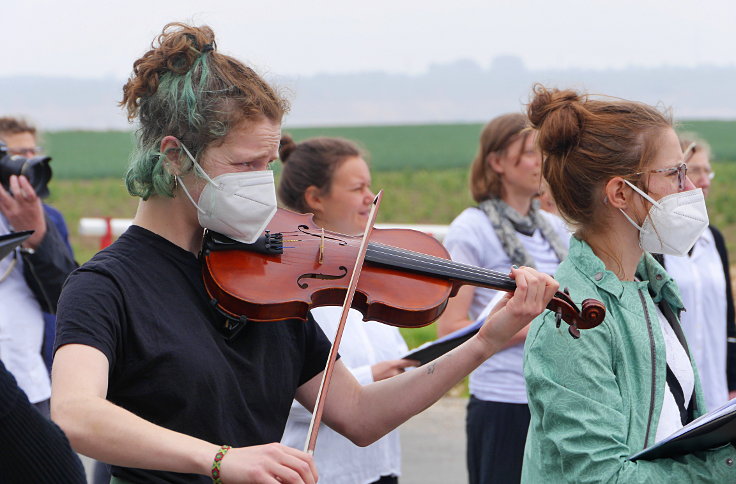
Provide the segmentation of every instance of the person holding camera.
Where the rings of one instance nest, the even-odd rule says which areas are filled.
[[[50,379],[42,355],[45,327],[44,313],[55,314],[57,301],[65,278],[76,266],[68,243],[52,219],[61,217],[57,210],[45,207],[40,198],[48,194],[47,184],[50,178],[49,157],[37,157],[36,128],[21,120],[6,117],[0,119],[0,235],[17,231],[34,230],[33,234],[10,256],[0,261],[0,359],[13,375],[31,403],[45,416],[49,418]]]

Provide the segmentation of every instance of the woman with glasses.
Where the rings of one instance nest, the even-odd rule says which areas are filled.
[[[554,314],[546,313],[536,318],[527,334],[524,369],[532,421],[525,449],[522,477],[523,482],[734,482],[736,478],[736,449],[731,445],[674,458],[628,461],[627,457],[665,438],[706,411],[704,397],[678,319],[683,306],[677,285],[650,253],[686,254],[709,223],[703,196],[688,177],[683,152],[670,120],[652,106],[618,99],[592,98],[570,90],[562,91],[536,86],[528,112],[545,159],[543,171],[560,212],[575,228],[568,255],[554,276],[576,303],[592,297],[604,302],[607,311],[603,323],[575,340],[555,324]]]
[[[686,311],[681,314],[682,326],[701,379],[706,405],[709,410],[719,407],[730,398],[736,397],[736,343],[727,343],[728,338],[736,336],[736,328],[734,321],[734,310],[728,254],[723,236],[715,226],[709,225],[685,256],[664,255],[660,261],[678,284]],[[710,162],[711,151],[709,145],[693,133],[680,133],[681,147],[686,153],[688,176],[696,187],[702,189],[704,196],[708,196],[714,174]]]

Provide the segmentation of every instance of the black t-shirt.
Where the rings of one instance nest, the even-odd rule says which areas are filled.
[[[146,229],[134,225],[112,245],[99,253],[70,276],[64,286],[59,303],[55,347],[75,343],[91,346],[105,354],[110,362],[108,400],[157,425],[214,443],[240,447],[280,441],[296,388],[323,370],[329,350],[329,341],[311,316],[307,322],[292,320],[269,323],[249,322],[230,342],[220,330],[225,320],[210,306],[202,281],[200,264],[194,255]],[[209,477],[113,467],[113,475],[135,482],[211,482]]]

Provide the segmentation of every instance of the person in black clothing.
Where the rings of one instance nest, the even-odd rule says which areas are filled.
[[[130,193],[141,198],[132,228],[75,272],[66,281],[59,304],[55,358],[52,373],[52,415],[78,451],[112,465],[113,482],[210,482],[210,476],[215,482],[314,483],[318,475],[310,454],[278,444],[294,397],[309,409],[313,408],[330,343],[312,319],[248,324],[233,334],[206,295],[196,254],[200,252],[204,227],[249,244],[261,234],[276,210],[273,175],[267,167],[277,156],[286,102],[248,66],[217,51],[211,28],[169,23],[148,52],[135,62],[133,74],[124,88],[123,104],[132,118],[139,118],[138,143],[125,179]],[[324,422],[360,445],[370,444],[434,402],[543,310],[559,285],[550,277],[528,268],[512,269],[518,288],[473,339],[424,368],[363,387],[338,360],[324,411]]]
[[[86,483],[85,473],[80,460],[76,453],[72,450],[66,437],[59,427],[45,418],[32,406],[25,394],[18,386],[14,378],[0,360],[0,440],[3,450],[0,454],[0,482],[8,484],[21,483],[67,484]]]

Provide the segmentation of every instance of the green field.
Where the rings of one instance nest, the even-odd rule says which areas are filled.
[[[482,128],[481,124],[457,124],[453,125],[426,125],[314,128],[285,128],[283,132],[290,133],[297,141],[316,136],[339,136],[356,140],[369,151],[373,171],[397,171],[432,170],[452,168],[466,168],[476,152],[479,134]],[[48,133],[44,137],[45,144],[53,158],[54,176],[58,179],[80,179],[120,177],[124,171],[133,142],[133,135],[129,132],[105,132],[69,131]],[[697,132],[711,143],[717,161],[736,160],[736,121],[693,121],[681,123],[680,127]]]

